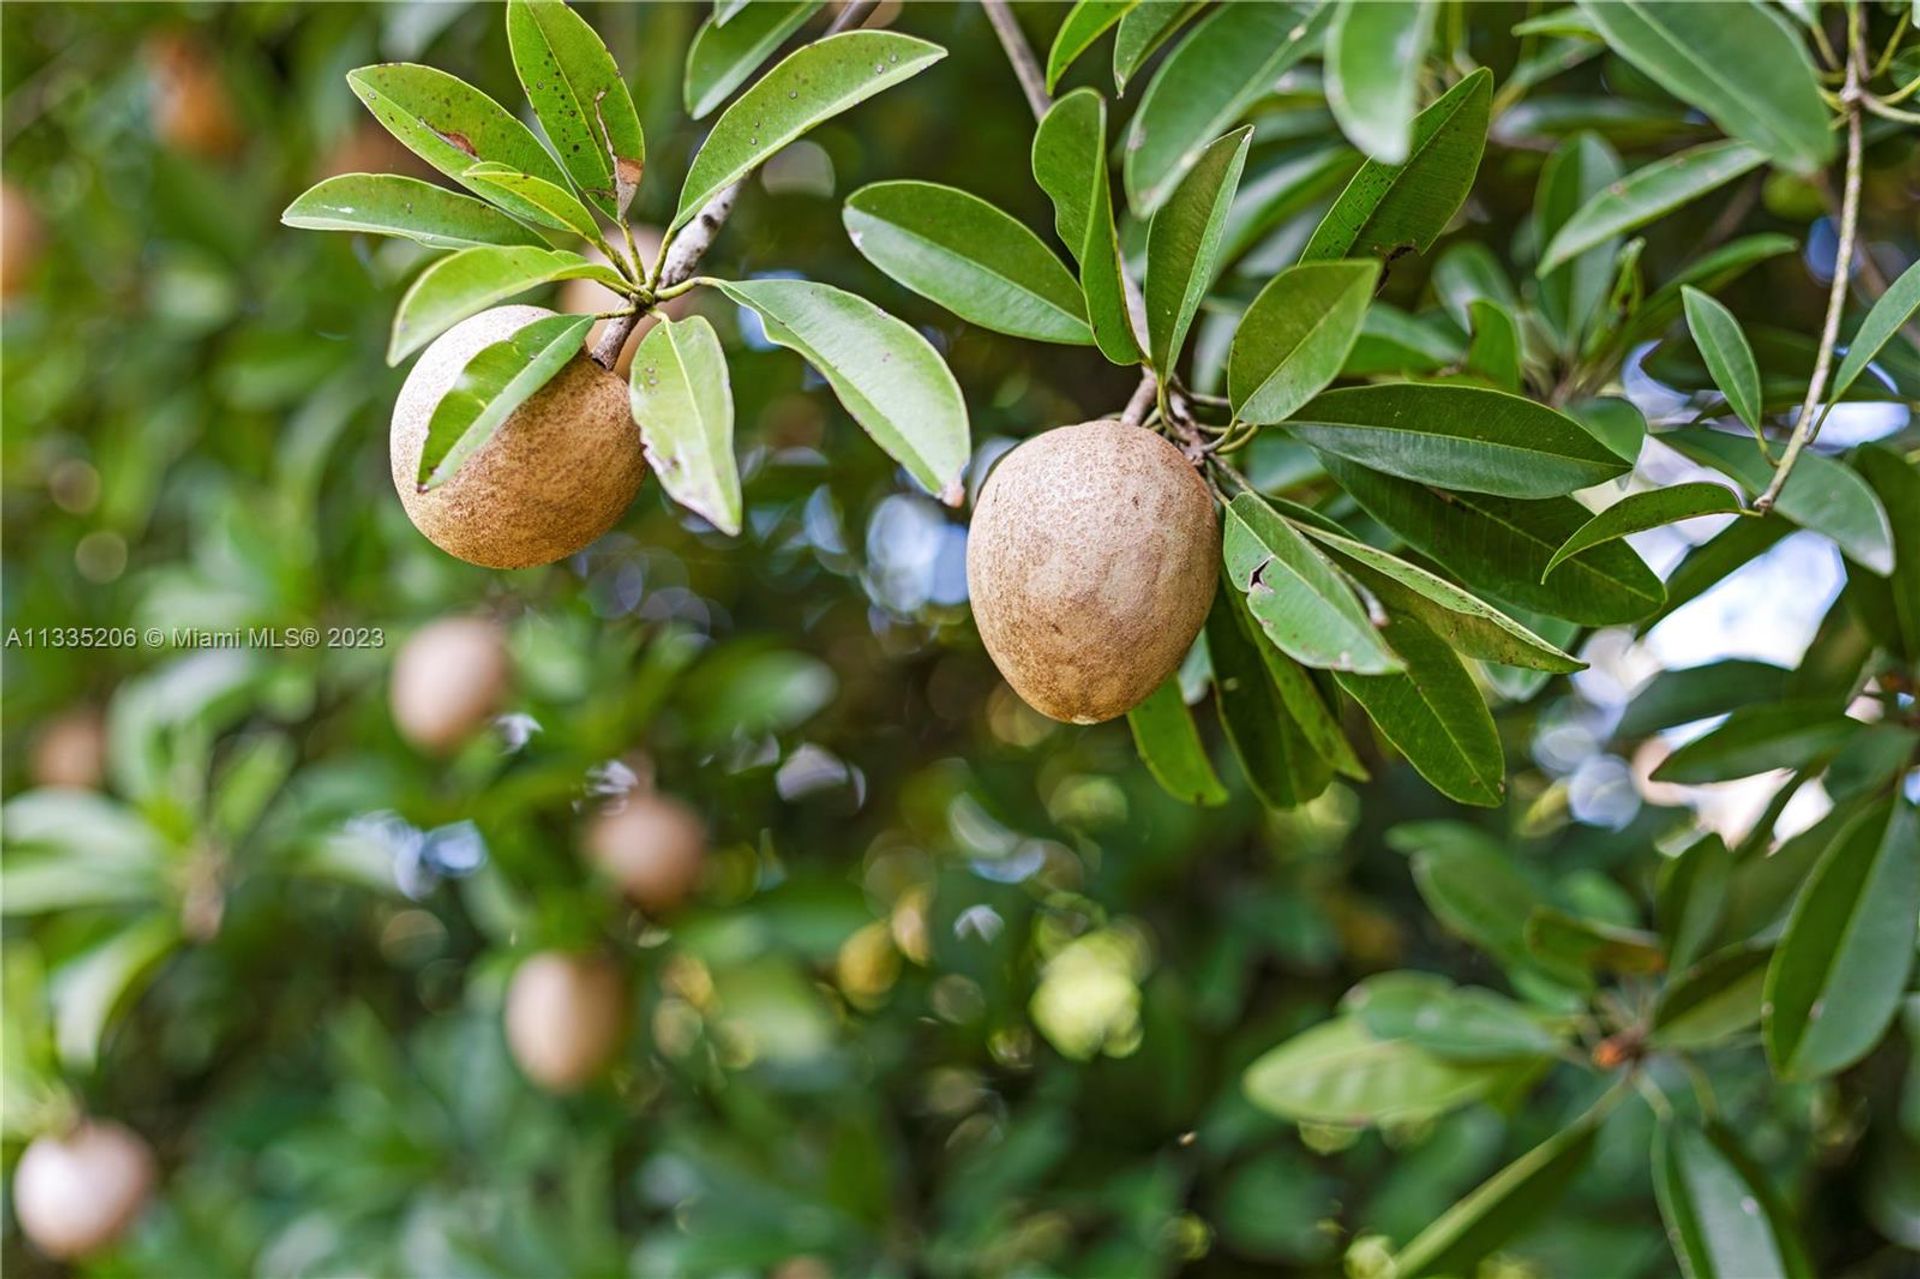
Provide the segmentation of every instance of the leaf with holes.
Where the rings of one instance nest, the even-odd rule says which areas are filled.
[[[1230,582],[1247,597],[1247,607],[1269,640],[1290,656],[1310,667],[1380,674],[1401,670],[1403,665],[1385,645],[1348,584],[1319,551],[1254,493],[1236,495],[1226,513],[1222,555]]]

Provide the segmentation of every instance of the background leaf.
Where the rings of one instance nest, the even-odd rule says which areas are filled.
[[[1116,30],[1113,65],[1116,93],[1123,93],[1128,83],[1150,56],[1188,20],[1204,8],[1204,0],[1141,0],[1121,17]]]
[[[642,340],[634,357],[629,386],[633,417],[639,428],[650,467],[670,496],[729,535],[737,535],[741,529],[742,503],[738,471],[733,452],[734,408],[727,364],[718,336],[705,318],[697,315],[677,323],[663,314]]]
[[[1328,763],[1310,744],[1283,704],[1261,655],[1265,644],[1236,590],[1219,590],[1204,627],[1212,666],[1216,705],[1225,732],[1252,790],[1272,809],[1294,808],[1321,793],[1332,776]]]
[[[1551,1137],[1483,1183],[1418,1235],[1393,1258],[1394,1274],[1409,1279],[1427,1275],[1467,1274],[1481,1260],[1558,1201],[1591,1155],[1598,1136],[1598,1123],[1584,1118]]]
[[[1245,1093],[1262,1109],[1290,1120],[1348,1126],[1394,1123],[1428,1118],[1478,1099],[1512,1076],[1511,1064],[1451,1061],[1422,1050],[1406,1040],[1376,1039],[1357,1016],[1326,1021],[1268,1051],[1249,1066],[1244,1077]]]
[[[1837,750],[1860,725],[1823,699],[1796,699],[1743,707],[1733,711],[1721,725],[1678,748],[1653,771],[1656,780],[1687,784],[1719,782],[1781,767],[1801,767],[1824,759]]]
[[[1796,1236],[1791,1214],[1780,1204],[1766,1178],[1741,1152],[1732,1134],[1717,1126],[1702,1130],[1684,1121],[1671,1121],[1660,1126],[1653,1149],[1654,1185],[1662,1216],[1684,1275],[1695,1279],[1811,1279],[1813,1273]]]
[[[1829,405],[1842,397],[1904,324],[1920,311],[1920,261],[1905,270],[1876,301],[1853,335],[1826,397]]]
[[[1538,270],[1543,276],[1599,245],[1654,220],[1722,186],[1759,166],[1766,159],[1761,152],[1740,142],[1712,142],[1669,156],[1635,171],[1601,189],[1560,225],[1544,250]]]
[[[1365,154],[1385,164],[1401,164],[1408,158],[1420,71],[1434,27],[1436,6],[1428,0],[1332,0],[1336,9],[1326,33],[1325,65],[1327,102],[1345,135]]]
[[[682,98],[688,114],[697,120],[712,112],[796,31],[824,6],[819,0],[765,0],[745,6],[736,18],[721,25],[716,16],[701,25],[686,58]]]

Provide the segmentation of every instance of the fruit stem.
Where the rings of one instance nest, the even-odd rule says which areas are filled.
[[[1151,371],[1145,371],[1118,419],[1129,425],[1144,425],[1149,410],[1156,402],[1158,380]]]

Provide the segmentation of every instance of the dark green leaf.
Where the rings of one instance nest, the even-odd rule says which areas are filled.
[[[421,491],[436,487],[452,477],[471,455],[486,444],[507,418],[577,356],[582,356],[585,338],[594,321],[592,316],[554,315],[528,323],[508,338],[483,348],[472,357],[432,412],[415,479]]]
[[[1333,204],[1300,256],[1303,262],[1369,256],[1388,259],[1407,247],[1424,252],[1457,213],[1472,185],[1485,144],[1492,92],[1492,74],[1482,68],[1465,77],[1414,119],[1408,160],[1398,166],[1371,160],[1364,164]]]
[[[1582,132],[1563,143],[1546,159],[1536,191],[1533,215],[1536,241],[1541,247],[1550,243],[1575,212],[1620,178],[1620,161],[1612,147],[1598,135]],[[1539,278],[1539,308],[1561,351],[1570,354],[1580,351],[1608,289],[1618,248],[1618,238],[1608,238]]]
[[[1473,1274],[1479,1262],[1559,1201],[1592,1152],[1598,1133],[1598,1120],[1583,1117],[1492,1176],[1425,1229],[1392,1259],[1392,1274],[1398,1279]]]
[[[1763,152],[1739,142],[1721,141],[1702,145],[1661,159],[1607,185],[1564,222],[1544,250],[1538,270],[1542,276],[1608,240],[1653,221],[1758,167],[1765,159]]]
[[[1144,290],[1147,324],[1154,367],[1165,373],[1174,369],[1193,319],[1211,284],[1217,264],[1222,230],[1244,165],[1253,130],[1247,126],[1210,143],[1162,207],[1153,215],[1148,234],[1147,269]]]
[[[1471,306],[1476,301],[1486,300],[1495,302],[1510,310],[1517,308],[1519,302],[1505,268],[1493,251],[1479,241],[1459,241],[1450,245],[1435,260],[1430,280],[1435,296],[1451,320],[1464,332],[1472,328]]]
[[[746,6],[735,20],[722,25],[716,17],[701,25],[687,54],[682,92],[687,115],[699,120],[714,110],[823,5],[819,0],[764,0]]]
[[[1638,631],[1643,633],[1753,559],[1762,554],[1795,530],[1783,519],[1734,520],[1708,541],[1690,550],[1668,577],[1664,603],[1639,622]]]
[[[1568,559],[1596,545],[1658,527],[1708,515],[1734,513],[1743,510],[1741,499],[1725,486],[1708,482],[1691,482],[1629,495],[1596,515],[1564,541],[1547,564],[1543,578]]]
[[[1662,671],[1632,698],[1615,732],[1625,740],[1637,740],[1667,728],[1723,714],[1742,706],[1777,700],[1785,692],[1788,669],[1750,659],[1728,659],[1700,666]]]
[[[1461,383],[1385,383],[1328,392],[1307,403],[1287,424],[1287,431],[1319,450],[1387,474],[1449,488],[1519,498],[1552,497],[1619,477],[1630,466],[1574,421],[1537,402],[1499,390]]]
[[[1890,519],[1894,545],[1894,568],[1889,585],[1893,613],[1905,654],[1911,660],[1920,661],[1920,467],[1884,444],[1868,444],[1856,453],[1853,463],[1880,500]]]
[[[1408,159],[1417,92],[1438,6],[1428,0],[1331,0],[1336,10],[1327,31],[1324,62],[1328,104],[1345,135],[1364,153],[1385,164],[1400,164]]]
[[[1776,1198],[1765,1172],[1755,1166],[1739,1148],[1734,1135],[1717,1125],[1703,1130],[1678,1119],[1661,1124],[1653,1148],[1654,1183],[1661,1214],[1683,1274],[1689,1279],[1813,1279],[1814,1273],[1797,1238],[1790,1212]]]
[[[1516,392],[1520,391],[1522,376],[1522,340],[1517,320],[1505,306],[1489,299],[1476,299],[1470,303],[1471,335],[1464,372],[1486,379],[1502,390]]]
[[[387,358],[394,365],[461,321],[536,286],[574,278],[592,279],[619,291],[627,287],[616,272],[574,253],[555,250],[513,247],[478,247],[461,250],[432,264],[414,281],[396,309]]]
[[[417,179],[387,174],[350,174],[323,180],[296,199],[280,216],[285,225],[307,229],[350,231],[405,237],[432,248],[452,249],[488,245],[545,247],[537,234],[488,204]]]
[[[1243,314],[1231,345],[1227,381],[1234,414],[1243,421],[1260,424],[1281,422],[1336,378],[1359,334],[1379,270],[1378,262],[1320,262],[1291,268],[1272,278]]]
[[[1718,1045],[1758,1025],[1762,1015],[1763,987],[1773,948],[1767,945],[1736,945],[1716,952],[1666,986],[1655,1008],[1649,1042],[1657,1048],[1689,1052]]]
[[[1177,673],[1166,680],[1149,698],[1127,714],[1137,751],[1153,776],[1168,793],[1186,803],[1212,806],[1225,803],[1228,797],[1203,746],[1191,712],[1182,697]]]
[[[1514,1076],[1513,1063],[1451,1061],[1428,1052],[1407,1041],[1374,1038],[1358,1017],[1348,1016],[1322,1023],[1267,1052],[1249,1066],[1242,1080],[1247,1095],[1263,1110],[1293,1121],[1355,1126],[1403,1122],[1428,1118],[1477,1100]]]
[[[1800,245],[1793,237],[1774,233],[1763,233],[1734,240],[1691,261],[1672,278],[1649,295],[1615,335],[1613,341],[1617,344],[1628,344],[1660,334],[1683,309],[1681,290],[1690,285],[1709,292],[1718,290],[1761,261],[1797,251]]]
[[[994,206],[956,188],[923,182],[895,181],[865,186],[848,198],[842,215],[853,243],[862,255],[899,283],[981,327],[1029,339],[1085,345],[1093,343],[1080,288],[1055,255],[1029,229]]]
[[[1217,594],[1204,629],[1213,666],[1216,704],[1224,729],[1253,791],[1271,808],[1294,808],[1319,794],[1331,779],[1331,768],[1302,733],[1282,704],[1260,651],[1268,645],[1259,637],[1237,591],[1225,588]]]
[[[1916,747],[1920,747],[1920,731],[1894,723],[1881,722],[1861,726],[1833,757],[1824,780],[1824,789],[1833,800],[1840,802],[1882,791],[1898,776],[1916,763]]]
[[[560,0],[508,0],[507,29],[515,70],[539,119],[577,189],[611,218],[623,219],[645,164],[645,143],[633,100],[610,53],[589,25]]]
[[[1479,691],[1448,645],[1413,616],[1392,616],[1384,630],[1386,641],[1405,663],[1404,673],[1368,675],[1335,672],[1341,687],[1359,702],[1380,730],[1437,790],[1460,802],[1480,806],[1497,806],[1504,791],[1503,758],[1499,737]]]
[[[1330,688],[1323,688],[1307,669],[1270,644],[1257,645],[1280,701],[1302,736],[1319,756],[1337,772],[1355,780],[1368,780],[1369,774],[1348,741],[1338,715],[1337,696]]]
[[[1071,64],[1107,30],[1138,4],[1140,0],[1076,0],[1057,31],[1049,52],[1046,70],[1046,87],[1050,93]]]
[[[718,119],[691,163],[669,231],[688,223],[711,198],[821,122],[914,75],[945,56],[945,50],[929,42],[894,32],[857,30],[825,38],[793,52],[742,94]]]
[[[1687,969],[1706,951],[1724,913],[1726,887],[1732,873],[1734,859],[1719,834],[1704,835],[1662,868],[1656,900],[1656,915],[1662,935],[1666,938],[1669,967],[1675,970]]]
[[[1114,224],[1106,157],[1106,104],[1092,89],[1080,89],[1062,97],[1039,123],[1032,148],[1032,166],[1036,179],[1056,207],[1056,230],[1080,265],[1080,282],[1093,332],[1103,354],[1115,364],[1136,365],[1143,358],[1127,303],[1120,252]]]
[[[733,448],[734,412],[728,368],[717,334],[705,318],[697,316],[677,322],[662,314],[637,347],[629,379],[632,415],[639,428],[650,468],[671,497],[731,536],[740,531],[742,498]]]
[[[1603,397],[1571,403],[1565,411],[1618,456],[1631,463],[1637,460],[1647,432],[1646,419],[1639,409],[1628,400],[1615,397]]]
[[[1310,667],[1378,674],[1401,670],[1401,664],[1383,642],[1350,587],[1319,551],[1254,493],[1242,493],[1234,498],[1224,518],[1223,557],[1228,578],[1247,598],[1247,607],[1268,639],[1293,658]]]
[[[1415,317],[1377,300],[1368,308],[1360,336],[1341,371],[1341,376],[1354,378],[1386,373],[1412,375],[1436,372],[1464,359],[1464,347],[1439,318],[1430,316]]]
[[[1920,261],[1906,270],[1873,305],[1848,344],[1847,351],[1826,397],[1830,404],[1842,397],[1901,327],[1920,311]]]
[[[1128,10],[1120,20],[1115,38],[1113,65],[1116,93],[1124,93],[1127,84],[1151,55],[1187,21],[1204,7],[1204,0],[1144,0]]]
[[[1776,769],[1808,766],[1829,758],[1860,725],[1823,699],[1780,701],[1738,708],[1718,727],[1680,747],[1653,771],[1654,780],[1684,784],[1714,783]]]
[[[1689,330],[1715,383],[1742,422],[1758,435],[1761,429],[1762,394],[1759,367],[1738,321],[1726,307],[1708,295],[1689,286],[1681,290]]]
[[[1898,797],[1862,812],[1829,847],[1797,900],[1767,974],[1764,1029],[1768,1058],[1779,1073],[1793,1079],[1819,1078],[1848,1067],[1865,1055],[1883,1035],[1899,1005],[1913,957],[1917,916],[1920,912],[1920,815],[1913,804]]]
[[[1545,966],[1557,971],[1572,968],[1628,974],[1645,974],[1661,971],[1666,961],[1659,937],[1643,930],[1590,919],[1548,906],[1535,906],[1523,932],[1528,947]]]

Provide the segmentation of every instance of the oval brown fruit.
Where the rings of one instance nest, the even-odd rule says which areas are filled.
[[[396,727],[411,744],[431,753],[447,753],[473,735],[499,711],[511,671],[504,637],[497,625],[483,618],[449,616],[426,625],[406,641],[394,660],[390,688],[390,705]]]
[[[63,712],[45,725],[35,737],[30,757],[30,775],[34,786],[97,790],[104,780],[107,747],[105,716],[93,708],[80,708]]]
[[[523,1073],[539,1087],[554,1093],[572,1093],[601,1074],[618,1050],[626,1025],[627,1002],[625,981],[618,967],[605,956],[548,951],[532,955],[519,966],[509,983],[504,1006],[504,1028],[510,1051]]]
[[[531,306],[503,306],[462,321],[431,344],[410,373],[394,406],[391,435],[391,469],[395,486],[411,520],[437,546],[460,559],[491,568],[519,568],[555,562],[587,546],[613,526],[632,503],[646,472],[639,432],[632,419],[626,383],[581,353],[507,418],[449,479],[424,494],[417,487],[418,467],[433,412],[474,354],[554,312]]]
[[[13,1174],[13,1202],[22,1231],[43,1253],[61,1260],[77,1259],[109,1246],[128,1230],[147,1203],[155,1178],[154,1158],[146,1142],[132,1130],[114,1121],[85,1119],[67,1133],[42,1135],[31,1142]]]
[[[1176,670],[1205,620],[1217,582],[1219,553],[1217,518],[1209,491],[1193,467],[1170,442],[1149,430],[1109,420],[1052,429],[1017,446],[993,469],[980,493],[968,538],[967,569],[973,612],[988,653],[1015,691],[1033,708],[1056,720],[1085,724],[1108,720],[1135,707]]]
[[[637,793],[597,816],[584,835],[588,858],[634,903],[653,916],[671,912],[686,900],[698,883],[707,846],[706,825],[695,811],[678,799],[655,793]]]

